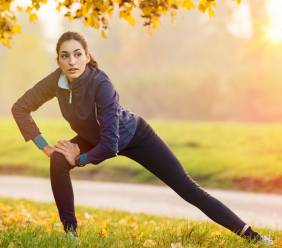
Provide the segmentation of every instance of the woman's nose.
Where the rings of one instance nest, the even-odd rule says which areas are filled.
[[[76,61],[77,60],[73,57],[75,56],[70,56],[69,59],[69,63],[70,65],[74,65]]]

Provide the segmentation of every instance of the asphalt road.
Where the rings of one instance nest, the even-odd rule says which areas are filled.
[[[209,220],[200,210],[185,201],[171,189],[165,186],[153,186],[136,184],[120,183],[97,182],[80,180],[72,180],[75,197],[75,204],[78,205],[103,208],[112,208],[134,212],[140,212],[158,215],[186,218],[200,220]],[[206,189],[209,193],[217,198],[239,215],[243,220],[252,225],[263,227],[268,227],[274,229],[282,229],[282,195],[250,193],[233,191]],[[0,178],[0,196],[15,198],[22,198],[45,202],[54,202],[50,183],[49,179],[17,176],[6,176],[2,175]]]

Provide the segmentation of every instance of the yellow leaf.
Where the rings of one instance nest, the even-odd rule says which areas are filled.
[[[99,21],[99,17],[95,15],[90,15],[88,20],[88,24],[93,27],[97,29],[99,29],[100,25]]]
[[[135,24],[135,19],[131,16],[125,15],[127,16],[122,17],[127,21],[128,21],[131,26],[134,26]]]
[[[206,10],[206,9],[205,5],[201,4],[199,4],[198,9],[202,12],[204,13]]]
[[[70,21],[74,20],[73,16],[69,15],[67,15],[67,19]]]
[[[38,18],[36,13],[32,13],[31,15],[30,13],[29,20],[31,22],[37,21]]]
[[[126,18],[124,17],[128,14],[124,11],[120,11],[119,14],[120,19],[121,18]]]
[[[28,6],[25,11],[27,13],[31,13],[32,9],[32,7]]]
[[[9,48],[11,48],[10,40],[2,38],[0,38],[0,42],[3,43],[1,44]]]
[[[103,29],[100,33],[100,36],[105,39],[107,38],[107,35],[105,31]]]
[[[17,10],[20,12],[22,12],[23,8],[21,6],[17,6]]]
[[[56,10],[60,12],[60,11],[62,7],[63,6],[59,4],[56,6]]]
[[[212,16],[210,17],[214,16],[214,10],[211,8],[209,8],[208,12],[209,10],[209,16]]]
[[[107,229],[105,228],[104,227],[101,231],[101,235],[107,237],[109,235]]]
[[[16,34],[16,33],[20,33],[21,31],[21,26],[18,24],[14,25],[12,28],[12,32]]]
[[[158,29],[159,27],[159,19],[154,17],[152,19],[152,24],[155,29]]]
[[[105,13],[106,13],[111,17],[112,17],[113,11],[112,7],[111,9],[107,9]]]
[[[195,5],[194,2],[193,2],[190,0],[185,0],[183,3],[183,7],[187,9],[195,9]]]
[[[89,8],[88,8],[85,6],[83,6],[82,11],[83,16],[87,16],[89,12]]]

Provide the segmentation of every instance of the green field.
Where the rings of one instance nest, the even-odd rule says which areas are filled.
[[[203,186],[222,188],[227,188],[262,191],[268,191],[281,193],[282,189],[282,124],[229,123],[206,122],[184,122],[168,121],[148,120],[156,132],[171,148],[187,171]],[[25,143],[13,119],[1,119],[0,126],[1,135],[0,144],[0,173],[5,174],[22,174],[49,177],[49,159],[31,142]],[[161,184],[160,180],[137,163],[123,156],[106,160],[98,165],[90,164],[82,168],[77,168],[72,171],[73,177],[97,180],[120,181]],[[61,139],[70,139],[75,135],[64,120],[47,120],[39,119],[37,123],[44,136],[50,144],[54,144]]]
[[[185,219],[168,218],[142,214],[133,214],[112,209],[93,209],[82,207],[77,207],[76,212],[78,223],[78,233],[81,240],[77,241],[67,239],[59,219],[55,205],[22,200],[13,200],[6,198],[0,198],[0,214],[1,218],[0,231],[0,246],[4,248],[17,248],[15,247],[28,248],[33,247],[40,248],[61,247],[118,248],[152,247],[161,248],[210,248],[249,247],[258,248],[267,246],[255,244],[239,237],[228,230],[216,224],[205,222],[197,222]],[[265,229],[258,229],[254,229],[264,235],[268,235],[274,239],[276,248],[281,247],[282,243],[282,232]]]

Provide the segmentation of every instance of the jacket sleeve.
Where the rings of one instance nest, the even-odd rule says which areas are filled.
[[[97,108],[97,118],[100,125],[100,140],[98,144],[92,149],[85,154],[82,154],[81,158],[85,158],[83,164],[90,162],[94,164],[97,164],[108,158],[112,157],[117,156],[118,151],[119,129],[119,117],[120,111],[119,100],[119,96],[112,83],[106,75],[103,72],[101,78],[100,76],[99,84],[96,91],[96,95],[95,99]]]
[[[11,111],[14,118],[25,141],[33,139],[40,134],[40,130],[39,130],[30,113],[38,109],[42,104],[51,99],[56,95],[56,91],[57,83],[60,73],[60,69],[59,68],[41,80],[28,90],[13,104]]]

